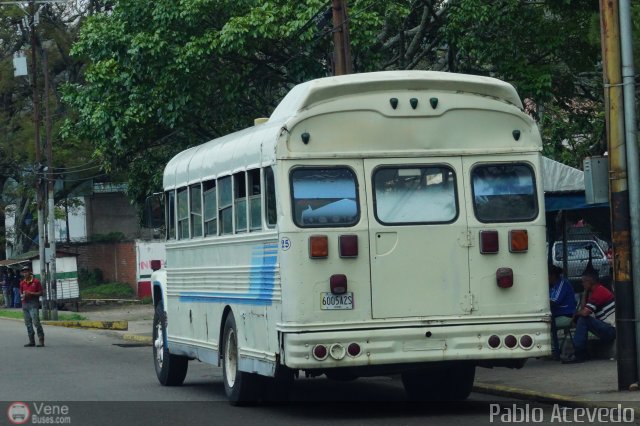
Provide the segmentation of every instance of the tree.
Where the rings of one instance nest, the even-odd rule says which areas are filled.
[[[11,5],[0,5],[0,191],[2,196],[0,204],[0,217],[4,217],[5,209],[10,208],[16,214],[16,229],[6,231],[14,239],[14,251],[18,253],[32,249],[37,233],[36,207],[34,201],[36,180],[45,178],[41,166],[35,164],[35,132],[32,91],[29,77],[14,77],[12,60],[15,53],[23,51],[29,58],[31,50],[29,32],[22,19],[29,16],[29,9]],[[78,81],[81,77],[82,62],[69,57],[69,50],[79,26],[90,10],[104,10],[108,2],[89,1],[84,3],[78,8],[73,5],[42,5],[39,10],[39,24],[37,28],[37,42],[35,48],[39,58],[46,52],[49,64],[48,72],[51,83],[50,106],[52,112],[53,144],[56,170],[76,178],[95,175],[98,168],[92,163],[90,147],[77,137],[69,137],[63,145],[55,136],[61,124],[70,111],[60,102],[59,85],[66,81]],[[40,60],[35,68],[38,84],[38,93],[43,94],[44,71]],[[40,123],[41,133],[40,146],[44,146],[44,113]],[[5,236],[3,219],[0,223],[0,235]],[[4,239],[0,249],[0,256],[4,258]],[[65,198],[65,193],[57,193],[56,198]],[[29,61],[30,77],[34,71]],[[40,96],[41,106],[44,106],[44,96]]]
[[[63,97],[77,115],[65,125],[64,134],[92,141],[95,159],[108,171],[127,171],[130,196],[139,204],[147,194],[160,188],[162,169],[167,160],[182,149],[250,125],[255,117],[267,115],[292,85],[309,79],[326,76],[331,70],[331,28],[329,2],[318,0],[248,0],[232,1],[196,0],[141,2],[134,0],[119,0],[108,13],[97,13],[86,20],[71,53],[86,64],[84,81],[67,85]],[[348,3],[355,72],[390,69],[428,69],[490,75],[511,82],[527,102],[529,112],[542,124],[545,152],[575,166],[585,154],[603,151],[602,91],[599,64],[598,2],[594,0],[503,0],[492,2],[481,0],[392,0],[385,2],[370,0],[353,0]],[[635,21],[638,25],[638,5],[634,5]]]

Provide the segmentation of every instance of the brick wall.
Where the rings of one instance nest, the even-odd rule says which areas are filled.
[[[100,243],[89,243],[74,245],[72,249],[79,254],[77,260],[78,266],[78,270],[85,269],[92,272],[96,268],[101,270],[105,282],[112,282],[116,281],[126,283],[130,285],[132,289],[137,290],[137,278],[135,241],[128,242]]]

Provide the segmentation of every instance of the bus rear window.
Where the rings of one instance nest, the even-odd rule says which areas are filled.
[[[374,174],[375,206],[376,217],[381,224],[446,223],[455,220],[458,214],[456,198],[455,176],[453,170],[445,166],[409,167],[385,167],[377,169]]]
[[[300,227],[343,227],[355,225],[359,219],[359,209],[358,205],[355,174],[348,168],[300,168],[292,171],[291,176],[293,215],[294,223]]]
[[[520,164],[493,164],[476,166],[471,172],[474,209],[477,220],[483,222],[506,222],[531,221],[537,217],[538,211],[533,171],[528,165]]]

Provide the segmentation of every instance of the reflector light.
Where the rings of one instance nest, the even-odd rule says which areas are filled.
[[[516,337],[512,335],[508,335],[507,337],[506,335],[504,342],[506,347],[512,349],[516,347],[518,343],[518,341]]]
[[[343,345],[337,343],[332,345],[331,346],[329,352],[330,356],[334,359],[336,360],[340,360],[344,358],[346,354],[346,350]]]
[[[324,345],[318,344],[313,349],[313,355],[315,359],[321,361],[327,358],[328,354],[328,350],[327,349]]]
[[[349,346],[347,348],[347,352],[349,356],[354,357],[358,356],[361,352],[361,348],[359,344],[354,342],[354,343],[349,344]]]
[[[343,294],[347,292],[347,277],[343,274],[335,274],[330,277],[330,290],[332,294]]]
[[[533,339],[531,336],[527,335],[523,335],[520,339],[520,346],[524,349],[530,349],[533,345]]]
[[[501,341],[500,337],[496,335],[493,335],[489,337],[488,342],[489,346],[494,349],[498,348],[500,346],[501,342]]]
[[[497,286],[500,288],[509,288],[513,286],[513,270],[510,268],[499,268],[496,272]]]
[[[510,230],[509,233],[510,248],[510,252],[514,253],[523,252],[528,252],[528,235],[527,230]]]
[[[309,254],[310,258],[328,258],[328,237],[325,235],[314,235],[309,237]]]
[[[339,240],[339,253],[340,257],[345,258],[352,258],[358,256],[358,239],[357,235],[340,235]]]
[[[480,250],[481,254],[491,254],[498,253],[499,249],[498,232],[499,231],[493,230],[489,231],[480,231]]]

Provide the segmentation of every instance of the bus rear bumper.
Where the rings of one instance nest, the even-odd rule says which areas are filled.
[[[339,330],[315,332],[283,332],[284,351],[283,361],[286,366],[295,369],[321,369],[379,365],[426,363],[448,361],[473,361],[487,365],[487,361],[514,360],[546,356],[551,353],[550,327],[548,322],[528,322],[524,323],[468,325],[460,326],[432,326],[365,330]],[[325,346],[327,356],[317,356],[323,354],[323,349],[313,352],[317,345]],[[495,345],[496,338],[491,338],[495,348],[490,346],[489,340],[491,336],[499,336],[499,345]],[[361,349],[356,353],[356,347],[351,344],[355,344]]]

